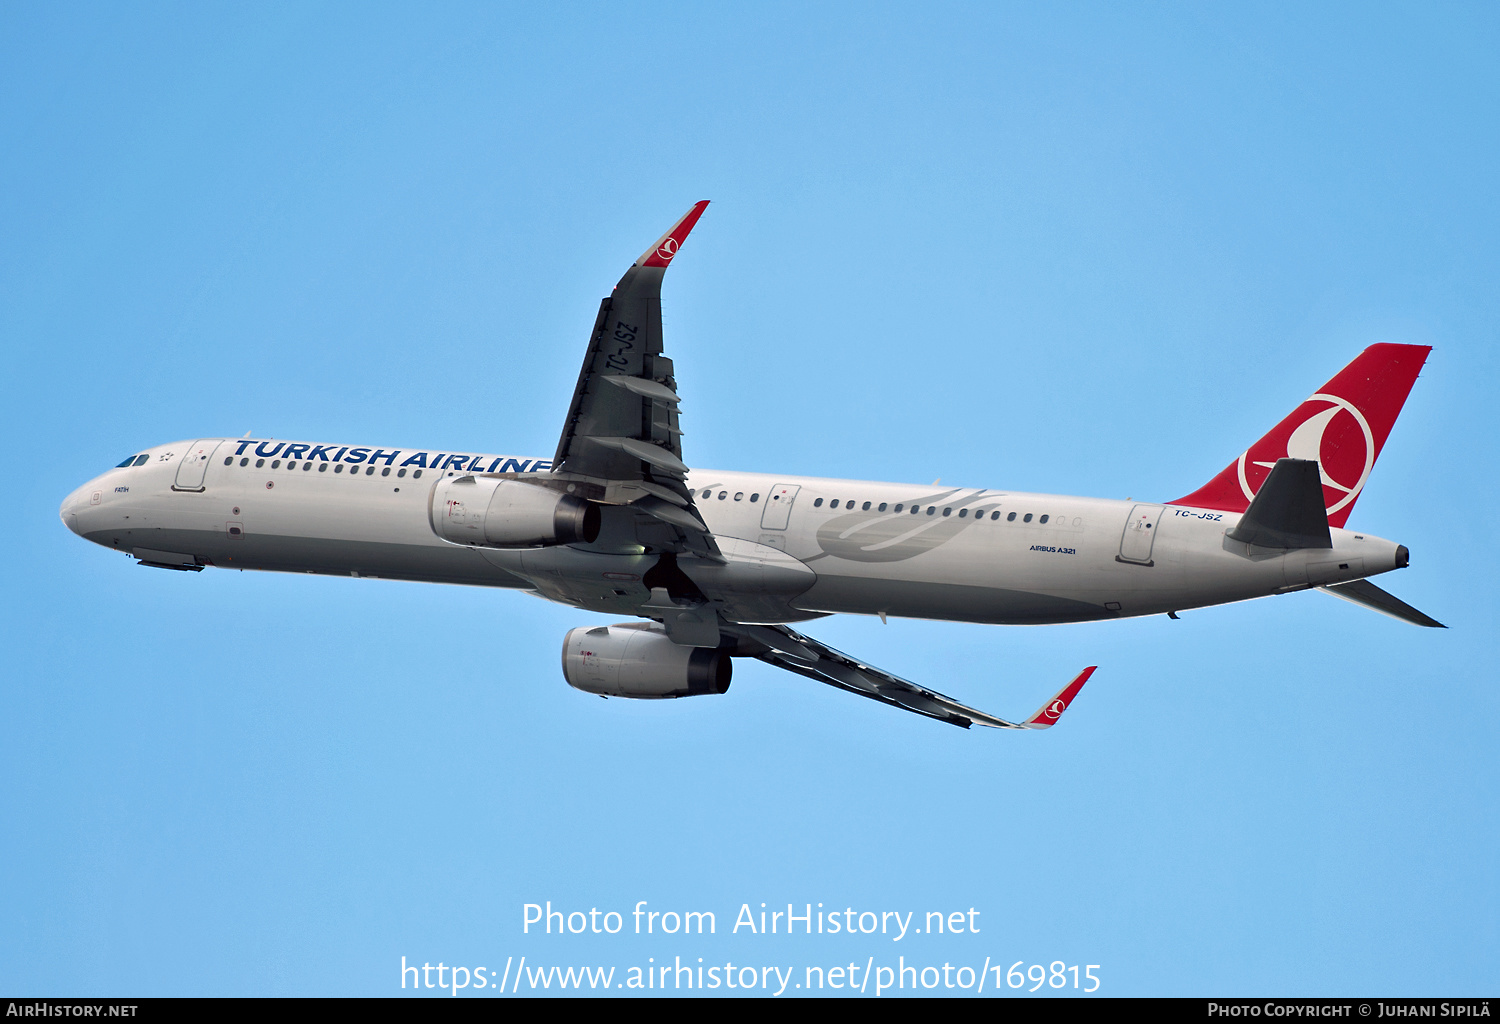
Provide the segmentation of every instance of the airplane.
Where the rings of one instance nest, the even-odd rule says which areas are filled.
[[[1054,725],[1095,670],[1087,667],[1027,719],[1004,720],[822,644],[792,626],[838,613],[1004,624],[1068,623],[1161,614],[1314,588],[1420,626],[1443,626],[1367,580],[1410,563],[1407,547],[1345,526],[1430,349],[1406,344],[1373,344],[1202,487],[1172,502],[1131,501],[689,468],[680,442],[678,384],[663,345],[660,297],[664,274],[709,203],[698,202],[632,264],[601,304],[556,451],[551,458],[245,438],[200,438],[139,451],[68,495],[59,514],[73,533],[152,567],[191,572],[216,567],[518,588],[585,611],[630,618],[627,622],[571,629],[563,640],[563,675],[571,687],[605,697],[660,699],[726,693],[735,658],[753,658],[884,704],[958,726],[1038,730]]]

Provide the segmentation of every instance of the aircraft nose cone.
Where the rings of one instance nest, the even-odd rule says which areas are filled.
[[[65,526],[77,535],[82,535],[82,531],[78,521],[78,510],[81,503],[81,490],[72,492],[62,503],[59,510],[60,518]]]

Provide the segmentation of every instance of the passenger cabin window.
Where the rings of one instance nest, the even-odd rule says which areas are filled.
[[[261,459],[257,459],[256,464],[256,468],[261,468],[265,465],[265,461],[262,457]]]
[[[734,501],[741,501],[744,496],[744,492],[736,492],[734,495]]]
[[[752,504],[758,502],[759,496],[758,492],[750,494],[750,500]]]
[[[318,472],[322,473],[327,471],[328,467],[327,463],[320,463],[318,467]]]
[[[1007,520],[1012,522],[1016,520],[1017,516],[1017,512],[1010,512],[1006,518]]]
[[[1023,516],[1023,522],[1028,523],[1032,521],[1033,515],[1034,514],[1028,513]]]
[[[1045,514],[1040,516],[1039,523],[1042,524],[1046,524],[1050,517]]]
[[[814,508],[823,506],[824,499],[822,498],[818,498],[813,502]]]
[[[887,508],[887,503],[882,502],[877,506],[877,511],[881,512],[885,512]],[[897,510],[899,512],[899,506]]]
[[[248,457],[240,459],[239,465],[242,467],[247,466],[249,461]]]
[[[335,464],[335,474],[344,472],[344,464]]]
[[[896,503],[893,508],[893,512],[898,513],[902,512],[904,507],[903,503]]]
[[[233,462],[233,456],[225,457],[223,465],[227,466],[231,466]]]

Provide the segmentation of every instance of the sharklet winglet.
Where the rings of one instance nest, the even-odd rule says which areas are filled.
[[[1023,727],[1031,729],[1045,729],[1055,725],[1096,669],[1097,665],[1086,668],[1024,722]]]
[[[698,202],[649,248],[641,256],[634,265],[641,267],[667,267],[709,204],[708,199]]]

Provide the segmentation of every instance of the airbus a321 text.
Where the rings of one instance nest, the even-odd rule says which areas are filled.
[[[1029,717],[1009,722],[842,653],[792,627],[836,612],[1007,624],[1063,623],[1159,614],[1315,587],[1421,626],[1441,625],[1367,581],[1408,564],[1407,548],[1345,525],[1430,349],[1404,344],[1373,344],[1204,486],[1172,502],[1149,502],[691,469],[680,444],[678,383],[662,343],[660,291],[664,273],[708,204],[700,201],[636,261],[601,304],[556,452],[546,459],[365,445],[215,438],[165,444],[134,454],[67,497],[60,516],[77,535],[158,568],[198,571],[207,566],[522,588],[583,610],[630,621],[572,629],[563,640],[563,673],[572,687],[603,696],[662,698],[725,693],[734,657],[752,657],[864,697],[956,725],[1041,730],[1055,724],[1094,670],[1087,667]]]

